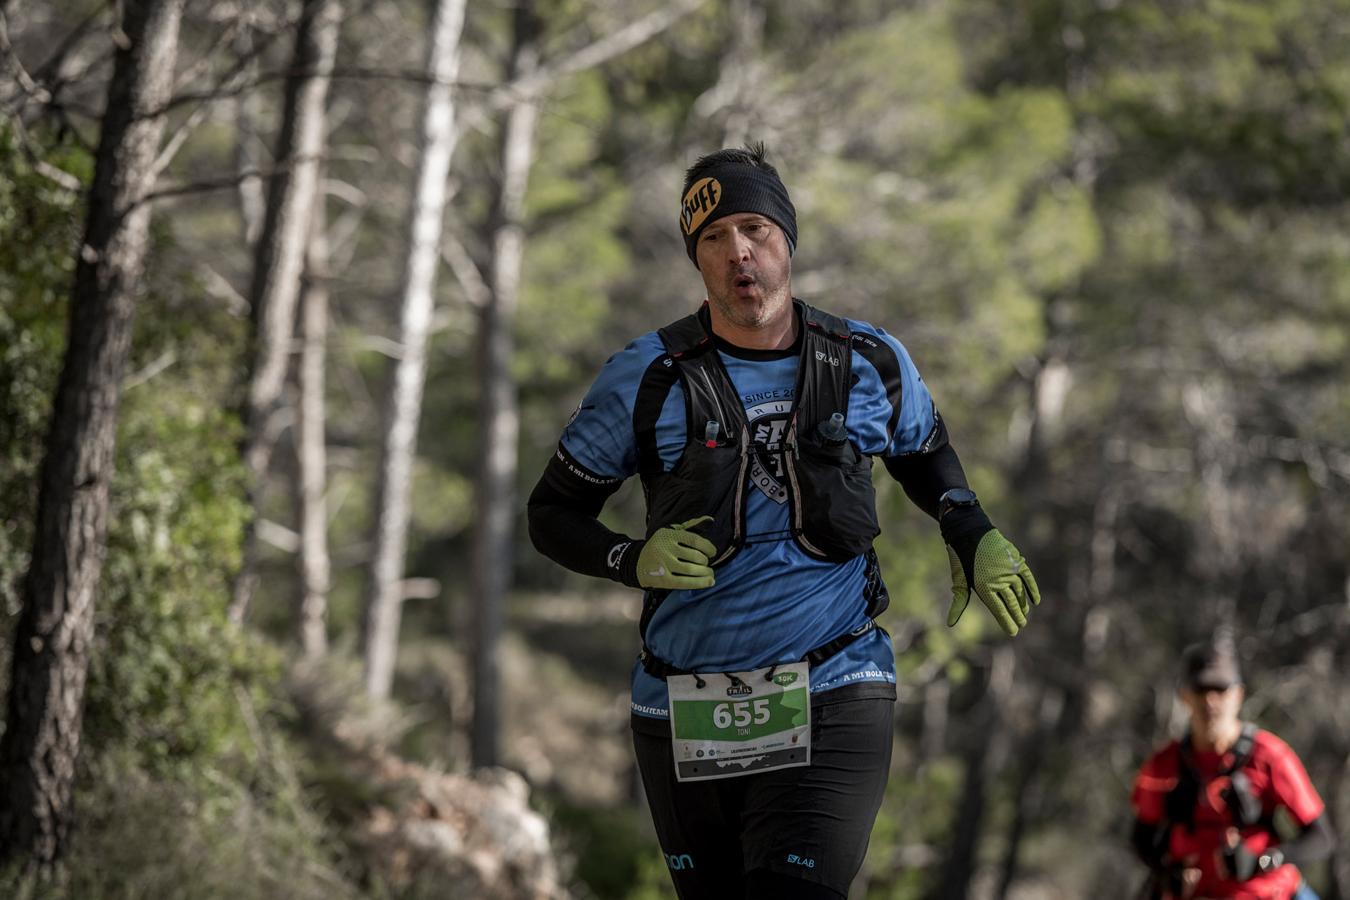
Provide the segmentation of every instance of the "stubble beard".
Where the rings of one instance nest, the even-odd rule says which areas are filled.
[[[723,319],[737,328],[755,330],[768,326],[790,306],[791,299],[788,276],[786,272],[784,277],[775,284],[769,285],[757,281],[761,294],[758,300],[743,300],[735,296],[734,288],[729,288],[717,293],[710,292],[710,299]]]

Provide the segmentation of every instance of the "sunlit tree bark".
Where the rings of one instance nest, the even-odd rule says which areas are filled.
[[[386,423],[383,429],[372,554],[365,601],[364,664],[366,692],[376,698],[387,696],[392,683],[403,597],[403,579],[410,505],[409,497],[426,368],[426,347],[433,309],[449,168],[457,137],[452,85],[460,66],[460,41],[466,9],[464,0],[441,0],[436,4],[426,60],[429,83],[422,117],[422,150],[413,192],[407,257],[404,268],[398,359],[395,364],[385,408]]]
[[[306,0],[297,28],[295,49],[286,83],[284,107],[261,232],[255,247],[253,276],[249,296],[254,337],[245,412],[246,431],[243,452],[250,482],[250,500],[254,505],[269,466],[271,454],[280,431],[284,389],[293,336],[295,315],[324,138],[324,110],[337,48],[341,6],[338,0]],[[246,531],[242,566],[236,581],[229,617],[242,622],[257,587],[257,534],[252,523]]]
[[[325,197],[320,189],[314,207],[301,296],[301,357],[298,376],[299,385],[296,450],[299,473],[299,500],[301,596],[298,631],[303,654],[310,659],[322,656],[327,650],[326,621],[331,568],[327,537],[328,516],[326,499],[327,481],[325,375],[328,305],[329,252],[326,232]]]
[[[532,97],[515,102],[507,111],[500,144],[501,179],[493,223],[490,291],[486,305],[480,310],[478,360],[480,382],[478,468],[476,482],[476,525],[474,533],[471,594],[475,605],[473,645],[474,713],[471,741],[472,762],[479,766],[496,765],[499,761],[499,679],[496,656],[513,555],[512,531],[516,516],[515,485],[518,461],[519,412],[516,385],[509,369],[514,348],[513,321],[519,298],[525,246],[524,201],[533,155],[538,106]],[[538,66],[537,42],[540,24],[531,2],[522,2],[515,7],[513,49],[507,77],[511,80],[528,77]]]

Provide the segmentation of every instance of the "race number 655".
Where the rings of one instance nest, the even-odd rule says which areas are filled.
[[[713,711],[713,724],[720,729],[726,729],[733,726],[743,728],[753,724],[760,725],[767,724],[771,718],[768,698],[762,698],[751,701],[745,700],[717,704]]]

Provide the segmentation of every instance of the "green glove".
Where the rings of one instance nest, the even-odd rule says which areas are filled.
[[[1026,626],[1030,604],[1040,604],[1040,594],[1035,579],[1021,554],[989,521],[977,506],[970,510],[960,510],[943,517],[942,526],[951,568],[953,600],[949,610],[947,623],[949,627],[955,625],[967,607],[972,587],[1006,634],[1013,636]]]
[[[690,530],[700,524],[712,520],[713,516],[702,516],[682,523],[660,528],[645,541],[638,554],[636,568],[637,581],[641,587],[671,590],[701,589],[713,586],[715,582],[713,570],[707,563],[718,552],[711,542]]]

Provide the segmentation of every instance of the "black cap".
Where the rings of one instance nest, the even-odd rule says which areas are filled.
[[[1183,653],[1182,681],[1185,686],[1195,690],[1225,690],[1243,682],[1234,642],[1230,635],[1220,634],[1209,640],[1189,646]]]

